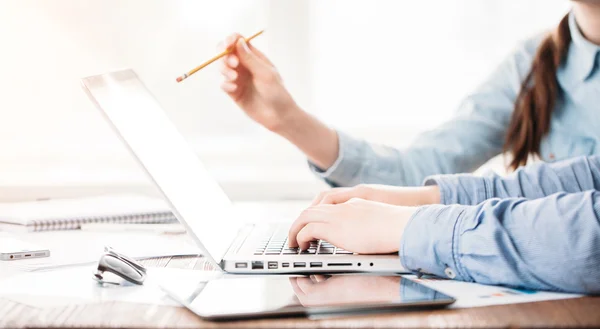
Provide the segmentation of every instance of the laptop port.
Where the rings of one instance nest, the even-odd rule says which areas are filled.
[[[306,267],[306,263],[304,262],[294,262],[293,264],[295,268],[298,267]]]
[[[270,261],[269,263],[268,261],[268,269],[277,269],[278,267],[278,262],[274,261]]]
[[[311,268],[316,267],[322,267],[322,262],[310,262],[310,266]]]
[[[289,263],[285,262],[280,265],[284,268],[285,268],[289,267]]]
[[[258,269],[264,269],[264,265],[263,261],[252,261],[252,268],[253,270]]]
[[[352,266],[352,263],[327,263],[327,266]]]
[[[248,266],[248,264],[244,262],[242,263],[235,263],[235,268],[247,268]]]

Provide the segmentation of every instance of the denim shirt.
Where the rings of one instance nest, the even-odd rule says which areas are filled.
[[[540,163],[520,169],[506,178],[495,175],[480,177],[466,174],[431,176],[424,184],[440,186],[442,204],[418,207],[405,228],[400,246],[400,260],[405,268],[460,280],[489,284],[496,284],[522,288],[600,294],[600,154],[588,157],[579,157],[552,163]]]
[[[434,130],[421,134],[412,145],[404,149],[397,149],[380,145],[374,145],[339,132],[339,156],[333,165],[324,172],[310,163],[313,172],[332,186],[352,186],[362,183],[372,183],[403,186],[419,186],[428,175],[449,174],[472,172],[496,155],[501,154],[507,129],[521,84],[530,70],[533,57],[543,37],[539,36],[526,41],[501,63],[488,79],[463,101],[453,119]],[[600,64],[599,47],[586,40],[577,27],[574,16],[570,13],[569,22],[572,39],[565,62],[557,71],[557,79],[563,91],[563,98],[553,111],[550,133],[541,142],[541,159],[550,162],[577,156],[600,154]]]
[[[541,159],[547,162],[526,167],[505,178],[494,176],[451,175],[475,170],[492,157],[501,153],[506,130],[521,83],[530,69],[532,60],[541,37],[528,40],[503,62],[487,81],[463,101],[454,119],[435,130],[421,135],[413,145],[404,150],[376,145],[339,133],[340,156],[329,169],[323,171],[310,164],[317,175],[333,186],[350,186],[362,183],[374,183],[405,186],[436,183],[440,188],[442,204],[419,207],[405,229],[400,247],[400,259],[406,269],[463,280],[526,288],[600,294],[600,165],[599,156],[581,157],[600,153],[600,48],[586,40],[581,34],[571,12],[569,22],[572,39],[566,60],[557,73],[558,82],[565,94],[553,113],[550,133],[541,144]]]

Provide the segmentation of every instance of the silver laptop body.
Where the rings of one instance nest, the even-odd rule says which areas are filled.
[[[353,254],[322,241],[314,242],[309,250],[302,252],[288,248],[286,239],[289,225],[259,224],[245,224],[238,218],[232,215],[232,204],[224,192],[207,170],[168,117],[155,98],[131,69],[82,78],[82,86],[92,101],[102,113],[160,191],[176,216],[208,260],[225,271],[233,273],[288,273],[361,271],[366,272],[406,272],[401,265],[397,254],[389,255],[363,255]]]

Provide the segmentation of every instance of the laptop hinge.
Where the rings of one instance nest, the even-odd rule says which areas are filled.
[[[241,227],[236,235],[236,237],[227,250],[223,257],[224,259],[229,253],[236,254],[237,254],[240,249],[249,236],[255,226],[254,224],[246,224]],[[222,264],[223,260],[222,258],[221,262]]]

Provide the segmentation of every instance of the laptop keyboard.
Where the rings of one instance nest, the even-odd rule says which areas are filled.
[[[276,228],[273,233],[269,235],[267,234],[265,239],[260,242],[258,247],[255,250],[254,255],[350,255],[354,253],[340,248],[336,247],[327,241],[320,240],[311,242],[308,249],[302,251],[298,248],[292,248],[288,247],[288,234],[289,228],[286,226]]]

